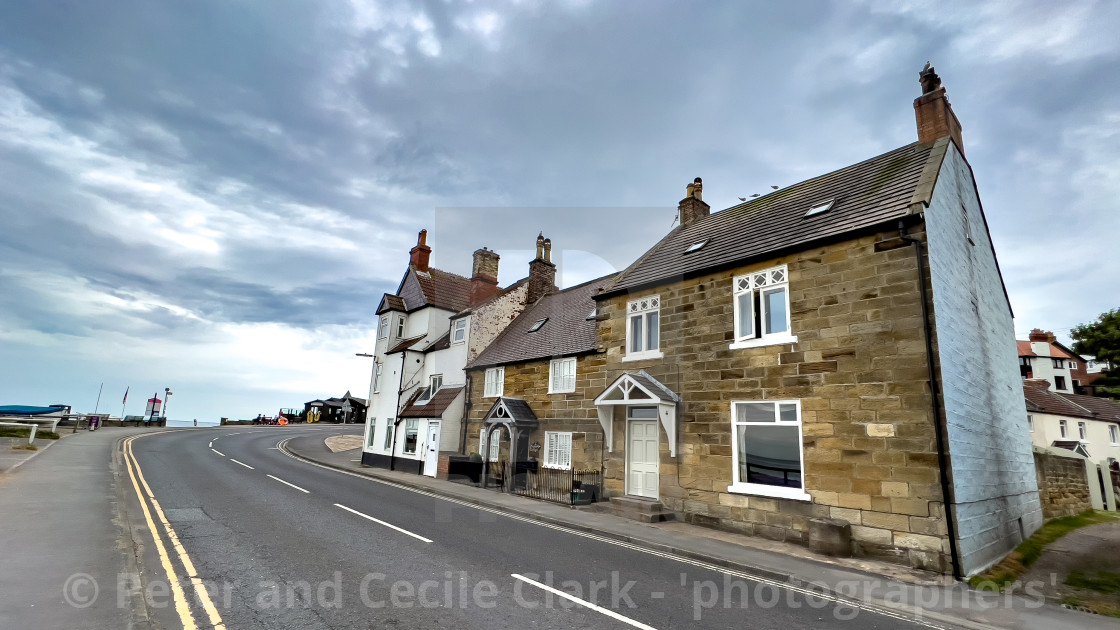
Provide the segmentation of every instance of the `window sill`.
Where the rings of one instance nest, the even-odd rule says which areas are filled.
[[[727,491],[733,493],[806,501],[811,501],[812,497],[802,489],[746,483],[738,483],[728,486]]]
[[[547,393],[551,395],[556,394],[568,394],[575,393],[576,389],[572,389],[570,390],[562,390],[548,391]]]
[[[652,359],[661,359],[665,355],[660,351],[654,351],[652,352],[630,353],[621,358],[622,362],[629,362]]]
[[[793,335],[775,335],[773,336],[734,342],[729,345],[729,349],[734,350],[738,349],[762,347],[774,345],[798,343],[798,338]]]

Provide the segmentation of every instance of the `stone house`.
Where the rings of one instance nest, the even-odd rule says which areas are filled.
[[[554,286],[555,267],[551,264],[549,248],[538,245],[538,257],[531,263],[530,278],[534,300],[506,329],[467,366],[468,402],[467,453],[478,453],[490,461],[535,461],[547,468],[600,470],[603,462],[603,433],[597,418],[594,396],[607,385],[603,380],[604,355],[598,352],[594,295],[613,280],[611,275],[559,291]]]
[[[582,416],[592,395],[604,437],[605,487],[613,501],[647,500],[687,521],[780,540],[809,543],[811,518],[836,519],[850,523],[855,554],[967,576],[994,564],[1041,524],[1042,516],[1016,354],[1012,315],[958,122],[931,67],[921,74],[923,93],[915,102],[919,141],[713,214],[702,198],[703,182],[697,178],[679,205],[679,225],[596,296],[598,355],[587,355],[577,376],[586,393],[582,400],[554,400]],[[543,360],[507,371],[505,376],[543,384]]]
[[[503,289],[498,286],[499,255],[485,247],[474,252],[471,279],[431,267],[425,229],[419,233],[417,245],[410,250],[410,262],[395,294],[384,294],[377,311],[379,320],[363,442],[362,464],[436,476],[440,454],[460,452],[463,448],[466,389],[464,368],[469,357],[475,356],[522,311],[525,305],[530,283],[525,278]]]

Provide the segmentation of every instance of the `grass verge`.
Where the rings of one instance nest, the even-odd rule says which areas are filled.
[[[968,580],[970,585],[981,590],[1001,590],[1018,579],[1039,558],[1046,547],[1070,532],[1085,526],[1119,520],[1120,516],[1111,513],[1099,511],[1088,511],[1079,515],[1059,518],[1047,522],[1033,535],[1022,543],[1002,561],[984,573],[974,576]]]
[[[27,444],[20,444],[12,446],[13,450],[21,450],[36,451],[39,449],[35,445]]]
[[[0,437],[19,438],[28,438],[30,434],[30,428],[6,427],[0,427]],[[59,433],[48,431],[40,430],[36,432],[36,439],[43,438],[41,439],[56,440],[60,438]]]

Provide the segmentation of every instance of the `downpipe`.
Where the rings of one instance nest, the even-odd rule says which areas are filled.
[[[949,468],[947,449],[945,442],[945,423],[943,419],[940,398],[941,390],[934,365],[934,354],[932,342],[932,328],[927,301],[927,290],[925,260],[922,240],[907,235],[904,222],[900,220],[898,224],[899,236],[901,240],[913,244],[916,257],[924,332],[928,375],[930,385],[937,446],[941,489],[951,558],[953,577],[959,580],[963,579],[960,565],[955,518],[951,506],[955,504],[951,499],[948,468]]]

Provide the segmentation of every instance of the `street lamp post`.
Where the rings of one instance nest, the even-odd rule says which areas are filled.
[[[169,400],[169,398],[172,394],[169,388],[165,388],[165,396],[162,407],[161,415],[166,421],[167,415],[166,411]]]

